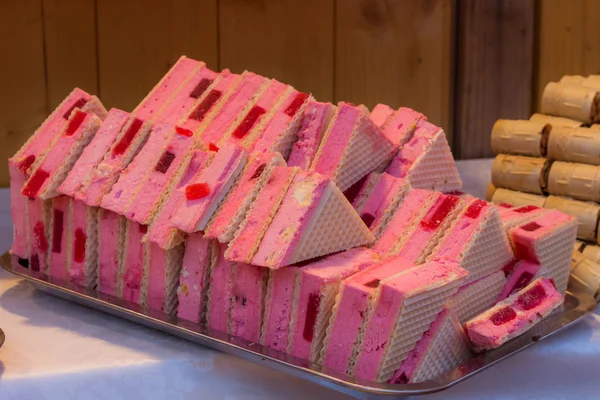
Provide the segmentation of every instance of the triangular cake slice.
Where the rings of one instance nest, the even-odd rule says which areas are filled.
[[[293,146],[288,161],[288,166],[296,166],[306,171],[310,168],[315,157],[325,132],[336,110],[336,106],[330,103],[323,103],[315,101],[309,101],[306,107],[300,130],[298,132],[298,139]]]
[[[341,102],[338,107],[323,137],[313,163],[310,169],[325,175],[331,177],[343,192],[385,161],[389,161],[398,147],[386,138],[381,131],[369,118],[368,110],[363,106],[355,106],[349,103]]]
[[[424,115],[412,109],[405,107],[400,107],[397,111],[396,110],[381,127],[382,132],[391,142],[396,144],[401,148],[413,137],[418,123],[422,121],[424,122],[428,119]]]
[[[449,301],[447,305],[458,319],[461,324],[490,308],[497,302],[499,296],[507,283],[507,276],[505,270],[500,270],[469,283],[461,286],[457,292]]]
[[[270,177],[276,166],[285,166],[285,162],[279,153],[253,153],[250,157],[235,186],[226,197],[222,204],[212,218],[205,230],[205,234],[207,238],[216,238],[222,243],[228,242],[232,240],[234,235],[247,213],[252,204]]]
[[[390,383],[402,384],[423,382],[437,377],[449,370],[462,364],[473,356],[469,341],[461,325],[449,309],[445,308],[436,318],[429,328],[403,362],[390,381]]]
[[[444,132],[442,129],[422,119],[418,124],[413,136],[398,152],[385,171],[394,176],[407,179],[413,187],[448,192],[461,189],[462,185],[459,174]]]
[[[324,255],[373,243],[374,237],[347,200],[330,178],[317,173],[299,172],[295,177],[283,200],[280,208],[267,229],[256,254],[252,259],[252,264],[276,269],[281,267]]]
[[[373,109],[370,114],[370,118],[373,123],[380,128],[389,120],[389,118],[393,116],[396,111],[387,105],[379,103]]]
[[[502,291],[498,295],[496,301],[502,301],[514,293],[522,289],[534,280],[536,276],[541,269],[541,265],[525,260],[515,260],[502,269],[507,279]],[[490,307],[482,309],[479,313],[478,312],[465,319],[471,319],[481,312]]]

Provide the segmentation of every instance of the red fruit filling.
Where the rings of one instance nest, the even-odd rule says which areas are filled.
[[[148,225],[140,224],[139,225],[139,232],[143,234],[146,234],[148,230]]]
[[[286,108],[285,113],[291,117],[295,115],[303,104],[308,99],[309,95],[305,93],[298,93],[288,107]]]
[[[513,206],[507,203],[499,203],[498,205],[499,207],[508,208],[512,208]]]
[[[546,292],[542,286],[538,284],[524,293],[519,296],[516,303],[518,307],[524,310],[529,310],[539,305],[547,296]]]
[[[206,183],[200,183],[196,184],[193,184],[186,186],[185,193],[187,200],[195,200],[203,198],[209,195],[211,192],[209,185]]]
[[[528,260],[539,264],[539,261],[536,256],[534,252],[530,250],[528,246],[522,243],[516,238],[513,237],[515,253],[515,256],[519,259]]]
[[[525,231],[534,231],[542,227],[542,226],[535,222],[531,222],[522,226],[521,225],[521,229]]]
[[[33,164],[37,158],[33,155],[29,155],[29,156],[24,159],[24,160],[20,162],[19,167],[19,168],[23,173],[27,174],[29,169]]]
[[[260,177],[264,171],[266,167],[266,164],[261,164],[256,170],[250,179],[251,181]]]
[[[88,101],[83,98],[79,98],[63,115],[64,120],[68,120],[71,115],[71,114],[75,108],[82,108],[87,102]]]
[[[480,215],[481,211],[487,204],[487,202],[483,200],[476,200],[468,207],[465,213],[465,216],[469,218],[475,219],[476,218]]]
[[[52,252],[56,253],[60,253],[62,249],[62,237],[63,231],[64,215],[63,211],[54,208],[53,219],[53,229],[52,248]]]
[[[168,151],[165,151],[159,160],[155,167],[155,171],[162,173],[166,173],[175,158],[175,154],[172,153]]]
[[[80,127],[87,115],[88,114],[82,111],[77,111],[75,115],[70,119],[65,133],[66,136],[72,136],[77,130]]]
[[[194,132],[188,129],[176,126],[175,129],[177,134],[187,137],[192,137]]]
[[[540,208],[534,205],[528,205],[518,208],[517,208],[512,211],[519,213],[527,213],[536,210],[540,209]]]
[[[365,213],[361,215],[361,218],[362,220],[369,229],[376,218],[372,215],[368,213]]]
[[[517,259],[513,259],[502,268],[503,271],[505,275],[505,277],[508,277],[513,271],[517,262]]]
[[[520,276],[514,286],[513,291],[517,291],[522,289],[528,285],[532,280],[534,276],[531,272],[525,271]]]
[[[361,189],[368,177],[368,175],[365,175],[365,176],[351,186],[343,192],[344,195],[351,204],[354,200],[355,200]]]
[[[190,97],[198,99],[206,90],[213,82],[213,80],[206,78],[205,78],[200,81],[192,91],[189,96]]]
[[[444,192],[444,194],[449,195],[457,196],[464,195],[464,192],[456,190],[448,192]],[[401,123],[398,128],[402,127],[404,125]]]
[[[212,142],[210,142],[208,146],[209,151],[211,151],[215,152],[219,151],[219,147],[215,144]]]
[[[212,89],[200,104],[196,108],[190,115],[189,118],[198,121],[202,121],[205,116],[214,104],[218,101],[222,94],[222,92],[217,90]]]
[[[49,173],[39,167],[28,181],[25,187],[23,188],[22,193],[25,196],[32,198],[34,198],[45,182],[49,178]]]
[[[312,342],[314,335],[314,327],[316,322],[318,310],[320,305],[320,294],[311,293],[309,296],[306,313],[306,317],[303,332],[303,337],[307,342]]]
[[[379,286],[380,280],[381,279],[374,279],[364,284],[365,287],[373,288],[377,288]]]
[[[492,323],[496,326],[502,325],[516,318],[516,314],[514,310],[510,306],[506,306],[498,311],[492,315],[490,319]]]
[[[433,230],[437,228],[444,220],[447,216],[457,205],[459,201],[459,198],[452,196],[442,196],[437,200],[435,205],[429,210],[427,214],[424,218],[420,223],[422,227],[429,230]]]
[[[87,236],[80,227],[75,232],[73,255],[74,261],[80,263],[84,262],[85,258],[86,248],[86,244]]]
[[[38,221],[34,227],[33,232],[34,230],[34,235],[35,235],[38,248],[41,252],[46,252],[48,249],[48,243],[46,239],[44,226],[42,222]]]
[[[233,133],[232,136],[238,139],[240,139],[247,135],[252,128],[256,122],[262,115],[266,113],[266,111],[264,108],[257,106],[253,106],[251,110],[247,114],[245,117],[236,128]]]
[[[36,271],[40,271],[40,267],[39,258],[37,254],[33,254],[31,257],[31,261],[30,266],[31,264],[31,270]]]
[[[121,138],[113,150],[113,156],[121,155],[125,152],[135,137],[135,136],[142,126],[144,122],[136,117],[130,125],[126,132]]]
[[[409,379],[408,378],[405,373],[402,373],[396,380],[394,383],[399,384],[408,384]]]

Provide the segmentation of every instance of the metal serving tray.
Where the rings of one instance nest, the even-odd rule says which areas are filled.
[[[432,380],[416,384],[388,384],[364,381],[329,371],[324,371],[320,366],[297,359],[257,344],[234,338],[219,332],[210,332],[204,327],[159,312],[145,311],[138,305],[110,296],[56,280],[20,266],[15,256],[5,253],[0,258],[0,265],[6,270],[22,277],[44,292],[156,329],[166,332],[229,354],[235,355],[254,362],[307,380],[359,398],[388,398],[421,395],[445,390],[538,342],[573,325],[595,310],[597,305],[593,297],[575,283],[571,282],[563,307],[549,316],[530,331],[497,349],[474,357],[459,367],[455,368]],[[0,338],[0,346],[3,340],[3,334]]]

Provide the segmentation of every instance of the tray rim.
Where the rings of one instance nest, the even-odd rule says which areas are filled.
[[[143,310],[140,306],[93,290],[88,290],[70,283],[63,285],[57,280],[42,273],[33,271],[19,265],[15,256],[7,252],[0,256],[0,265],[3,269],[32,283],[34,287],[51,295],[164,332],[228,354],[234,355],[273,369],[278,370],[355,397],[380,397],[384,398],[423,395],[443,391],[485,370],[499,362],[575,324],[594,312],[598,304],[584,288],[571,280],[568,292],[572,298],[577,300],[577,306],[547,318],[544,322],[552,322],[557,328],[532,337],[529,331],[495,350],[475,356],[464,364],[432,380],[411,384],[393,384],[361,381],[345,375],[329,373],[309,368],[305,361],[295,360],[284,354],[247,341],[229,337],[223,334],[211,335],[201,326],[159,312]],[[0,329],[0,348],[4,341],[4,334]]]

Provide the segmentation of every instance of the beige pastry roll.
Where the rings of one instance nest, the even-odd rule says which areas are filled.
[[[507,204],[511,205],[515,207],[519,207],[529,205],[534,205],[538,207],[544,207],[547,198],[543,196],[520,192],[512,190],[500,188],[497,188],[494,193],[492,198],[492,202],[496,204]]]
[[[588,77],[584,77],[579,75],[566,75],[561,78],[559,83],[569,85],[575,85],[587,87],[597,89],[595,90],[600,90],[600,76],[596,75],[592,75]]]
[[[597,112],[597,108],[600,98],[596,89],[581,86],[568,85],[551,82],[546,85],[542,95],[541,110],[542,113],[569,118],[581,121],[589,124],[598,120]]]
[[[492,166],[492,181],[493,185],[499,188],[503,188],[543,195],[546,181],[546,175],[549,164],[548,159],[500,154],[496,157]]]
[[[597,263],[600,263],[600,246],[591,244],[586,244],[581,251],[582,254],[587,258],[588,258]]]
[[[555,209],[567,214],[571,215],[577,218],[578,222],[577,238],[590,241],[596,241],[597,227],[598,219],[600,215],[600,207],[598,204],[559,197],[550,195],[547,199],[544,208]]]
[[[600,130],[600,124],[592,124],[589,128],[589,129],[594,130]]]
[[[595,130],[583,127],[573,128],[561,126],[552,128],[547,147],[547,157],[553,160],[574,162],[595,165],[600,165],[600,130]]]
[[[580,200],[600,201],[600,167],[585,164],[556,161],[551,166],[548,179],[548,185],[547,189],[550,194],[555,195],[571,197]]]
[[[534,113],[528,120],[543,123],[547,123],[554,127],[559,126],[578,127],[584,124],[580,121],[562,117],[558,117],[539,113]]]
[[[588,258],[578,252],[573,252],[571,268],[571,278],[572,280],[580,283],[594,297],[596,301],[600,300],[600,264],[599,264]]]
[[[496,121],[492,129],[491,140],[492,148],[495,154],[510,154],[537,157],[545,156],[547,140],[551,127],[548,123],[525,120],[509,120],[501,119]]]
[[[493,196],[497,188],[490,182],[487,187],[486,189],[486,193],[485,198],[487,201],[492,201]]]

